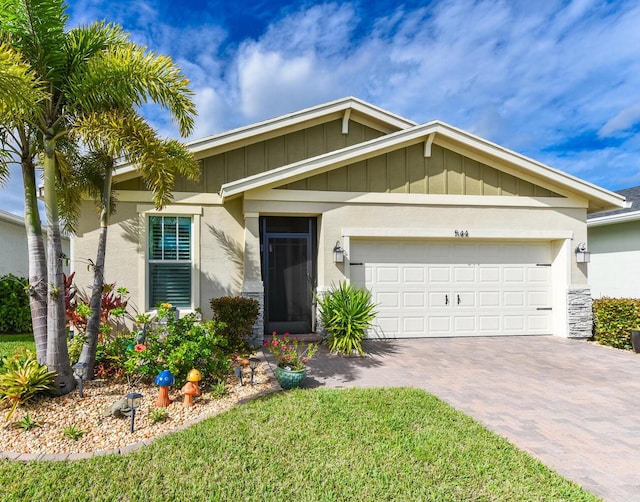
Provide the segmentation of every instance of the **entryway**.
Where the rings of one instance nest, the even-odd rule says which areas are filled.
[[[296,217],[266,216],[260,218],[260,232],[262,275],[265,292],[265,335],[275,331],[279,333],[308,333],[312,331],[313,323],[313,294],[316,282],[316,217]]]

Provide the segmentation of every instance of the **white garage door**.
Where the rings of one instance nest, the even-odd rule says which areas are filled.
[[[552,333],[551,291],[551,252],[549,243],[517,243],[424,241],[354,240],[351,245],[350,270],[352,282],[370,290],[379,312],[371,336],[399,337],[490,336],[499,335],[531,335]]]

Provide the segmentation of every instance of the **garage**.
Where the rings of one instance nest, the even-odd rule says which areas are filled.
[[[368,336],[387,337],[436,337],[459,336],[536,335],[552,334],[552,304],[551,243],[542,241],[508,242],[459,240],[416,240],[352,239],[349,265],[352,282],[371,291],[378,308],[376,324]]]

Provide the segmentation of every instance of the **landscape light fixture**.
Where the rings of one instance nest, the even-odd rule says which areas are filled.
[[[130,393],[126,395],[127,404],[131,411],[130,432],[133,433],[134,431],[135,415],[136,409],[140,407],[143,395],[139,393]]]
[[[254,357],[250,357],[249,360],[249,364],[251,371],[250,383],[253,387],[254,381],[254,374],[256,369],[260,363],[260,359]]]
[[[79,381],[78,391],[79,397],[83,398],[83,381],[86,377],[87,370],[88,364],[85,362],[78,362],[72,366],[72,368],[74,375]]]

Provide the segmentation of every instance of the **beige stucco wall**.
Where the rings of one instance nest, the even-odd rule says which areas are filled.
[[[291,191],[264,191],[270,195],[262,198],[250,193],[245,197],[226,201],[224,205],[217,204],[175,203],[164,209],[163,214],[193,215],[194,223],[194,256],[195,306],[201,308],[206,319],[211,316],[209,299],[225,295],[237,295],[244,291],[252,291],[259,285],[260,269],[257,232],[245,232],[245,221],[257,222],[258,215],[318,216],[318,288],[322,290],[348,277],[348,267],[333,263],[332,250],[337,240],[347,249],[347,263],[350,242],[362,236],[399,239],[410,238],[453,239],[454,230],[466,230],[470,236],[464,240],[531,240],[551,242],[555,298],[554,309],[559,317],[556,324],[563,327],[566,323],[566,293],[569,288],[585,286],[587,282],[586,266],[575,262],[574,248],[580,242],[587,241],[586,210],[579,201],[574,201],[575,207],[550,207],[552,200],[567,203],[566,199],[548,198],[546,205],[535,199],[513,198],[513,205],[495,205],[465,204],[466,196],[451,196],[450,204],[426,204],[410,203],[413,197],[432,197],[407,194],[377,194],[375,202],[359,203],[347,200],[339,202],[328,200],[318,193],[306,192],[302,200],[278,200],[278,194]],[[152,307],[146,304],[146,215],[156,210],[146,201],[120,202],[109,230],[106,267],[106,280],[128,288],[137,309],[146,311]],[[86,288],[91,282],[91,273],[86,269],[87,259],[95,260],[97,245],[97,217],[91,203],[84,206],[78,236],[74,241],[74,266],[77,284]],[[245,249],[251,249],[256,256],[245,257]],[[181,200],[181,194],[176,193],[176,200]],[[244,271],[245,264],[249,264],[250,270]],[[527,207],[528,202],[537,207]],[[244,281],[246,275],[251,284]]]
[[[187,204],[172,204],[159,214],[191,215],[196,223],[193,229],[194,261],[194,279],[197,279],[193,296],[205,317],[211,318],[209,300],[214,297],[239,294],[242,288],[243,272],[243,258],[244,218],[242,214],[242,200],[230,201],[225,207],[218,206]],[[152,206],[146,202],[119,202],[117,208],[117,213],[111,217],[108,233],[104,281],[128,288],[133,306],[139,311],[150,310],[153,306],[148,305],[146,291],[146,256],[147,214],[158,214]],[[90,260],[95,262],[98,242],[98,218],[91,203],[84,203],[77,235],[73,242],[75,281],[79,287],[87,289],[92,281],[92,272],[86,268]]]
[[[286,202],[250,200],[245,202],[245,210],[255,210],[259,208],[262,215],[287,213],[304,215],[313,214],[323,215],[319,224],[318,262],[318,286],[326,286],[344,279],[344,266],[333,264],[332,249],[337,241],[344,241],[343,230],[352,228],[373,229],[388,229],[393,238],[397,238],[397,229],[407,229],[406,238],[420,236],[422,231],[438,230],[431,238],[453,238],[454,230],[467,230],[471,239],[477,238],[510,239],[524,240],[535,239],[544,241],[561,240],[561,236],[570,233],[576,243],[586,241],[586,210],[581,208],[546,208],[459,206],[430,206],[379,204],[342,204],[322,202]],[[576,263],[573,255],[570,271],[570,285],[583,285],[587,283],[586,266]],[[556,238],[549,237],[555,233]]]

